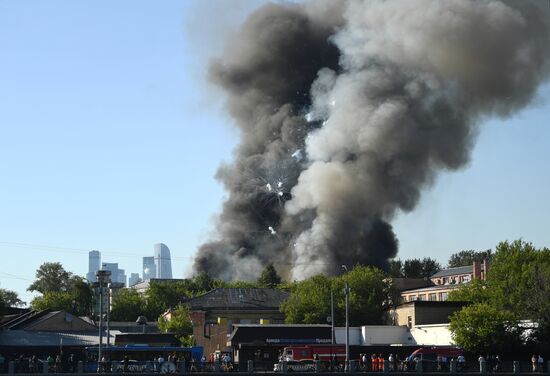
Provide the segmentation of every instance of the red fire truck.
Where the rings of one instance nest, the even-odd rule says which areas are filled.
[[[284,347],[284,360],[289,361],[294,360],[298,361],[303,360],[313,360],[317,354],[319,360],[326,362],[333,360],[338,362],[345,361],[346,355],[346,350],[344,345],[335,345],[314,344],[310,345],[296,346]]]

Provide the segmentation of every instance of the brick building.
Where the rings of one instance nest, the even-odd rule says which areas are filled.
[[[485,280],[489,266],[487,259],[480,262],[474,261],[472,265],[443,269],[431,276],[428,282],[429,286],[401,290],[401,302],[422,301],[446,301],[450,292],[458,287],[462,284],[467,283],[475,279]]]
[[[193,333],[197,346],[203,346],[205,354],[209,354],[215,351],[231,351],[228,341],[233,329],[233,324],[280,324],[284,322],[284,316],[279,310],[280,304],[288,298],[289,293],[280,289],[258,288],[218,288],[203,295],[185,300],[183,303],[189,306],[194,329]]]

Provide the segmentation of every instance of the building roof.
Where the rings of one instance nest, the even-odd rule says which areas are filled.
[[[163,278],[152,278],[150,279],[146,279],[134,284],[135,285],[128,286],[131,288],[140,292],[147,290],[151,284],[158,283],[156,282],[163,283],[171,283],[176,282],[185,281],[185,279]]]
[[[76,346],[80,347],[91,346],[99,345],[99,337],[98,332],[81,332],[77,333],[59,332],[37,332],[22,330],[4,330],[0,332],[0,347],[44,347],[53,346],[57,347],[61,346]],[[110,331],[111,343],[114,343],[115,335],[120,333],[116,331]],[[106,335],[104,335],[104,341],[106,341]]]
[[[83,318],[73,315],[65,311],[55,311],[47,309],[48,310],[36,311],[31,311],[16,317],[0,325],[0,329],[15,330],[32,330],[45,331],[44,326],[41,329],[37,327],[48,322],[50,319],[51,331],[91,331],[95,329],[95,323],[90,319],[85,317]]]
[[[260,288],[219,288],[210,291],[200,296],[184,300],[185,304],[189,305],[190,309],[195,310],[210,310],[214,309],[233,310],[278,310],[281,303],[289,298],[289,293],[280,289]]]
[[[424,287],[434,285],[430,279],[418,278],[392,278],[391,281],[392,285],[399,291],[409,290],[412,289]]]
[[[468,274],[472,274],[473,272],[473,268],[472,264],[467,266],[463,266],[444,269],[443,269],[431,276],[431,278],[436,278],[450,276]]]
[[[405,294],[420,292],[420,293],[425,292],[432,291],[445,290],[457,288],[460,286],[464,285],[464,283],[461,284],[459,283],[455,284],[435,285],[427,287],[408,290],[403,291],[400,293]]]

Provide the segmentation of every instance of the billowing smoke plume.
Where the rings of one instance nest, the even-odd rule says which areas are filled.
[[[550,12],[546,1],[474,1],[460,0],[368,1],[351,0],[346,2],[320,1],[304,4],[266,5],[250,16],[235,39],[230,41],[223,57],[213,62],[210,71],[211,80],[228,92],[227,108],[241,130],[241,141],[232,164],[220,168],[217,176],[224,184],[229,194],[217,223],[219,239],[201,246],[195,260],[195,269],[226,279],[254,279],[267,262],[273,262],[280,272],[295,280],[324,272],[335,273],[341,264],[369,264],[384,268],[397,251],[397,240],[389,223],[398,210],[413,211],[423,189],[432,183],[438,170],[458,170],[468,162],[479,124],[487,116],[507,116],[527,105],[536,93],[537,87],[548,77],[550,48],[549,28]]]

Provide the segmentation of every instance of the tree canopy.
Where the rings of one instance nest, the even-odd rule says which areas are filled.
[[[280,306],[288,323],[321,324],[327,323],[327,319],[330,315],[330,295],[332,290],[334,294],[335,312],[334,324],[341,325],[345,324],[345,275],[334,277],[329,277],[322,275],[318,275],[311,278],[290,284],[291,293],[289,299]],[[357,266],[348,273],[350,292],[350,325],[382,324],[387,302],[391,301],[392,289],[384,273],[377,268],[365,266]]]
[[[402,275],[406,278],[430,278],[434,274],[438,272],[441,268],[440,264],[436,261],[428,257],[421,259],[413,259],[405,260],[402,267]]]
[[[27,289],[29,291],[35,291],[44,294],[47,292],[67,292],[72,289],[74,281],[72,273],[66,271],[60,262],[45,262],[37,270],[35,275],[36,279]]]
[[[274,267],[273,263],[269,263],[262,272],[260,276],[257,281],[260,287],[271,288],[275,287],[281,283],[281,277],[277,273]]]
[[[193,345],[193,324],[190,319],[190,313],[188,307],[180,304],[170,312],[170,320],[163,316],[159,316],[158,321],[158,326],[161,331],[166,332],[173,333],[177,339],[181,342],[182,346],[188,347]]]
[[[471,306],[454,314],[451,319],[451,328],[458,344],[471,351],[481,351],[480,344],[484,341],[491,343],[496,347],[503,346],[506,342],[492,343],[496,341],[508,341],[510,345],[519,342],[521,334],[520,320],[530,320],[538,324],[536,329],[529,339],[532,343],[542,346],[550,346],[550,302],[548,298],[550,294],[550,252],[548,248],[536,249],[532,244],[520,240],[512,242],[501,242],[496,248],[487,275],[486,281],[475,280],[450,293],[449,300],[474,302]],[[506,328],[505,337],[491,330],[498,330],[488,321],[491,316],[500,321],[500,329]],[[499,315],[494,314],[499,311]]]
[[[19,307],[25,305],[25,302],[23,302],[15,291],[0,288],[0,308],[5,307]]]
[[[491,261],[493,254],[490,249],[485,251],[464,250],[457,253],[452,254],[449,259],[448,263],[448,267],[453,267],[468,266],[473,264],[473,261],[477,261],[480,262],[484,260]]]

